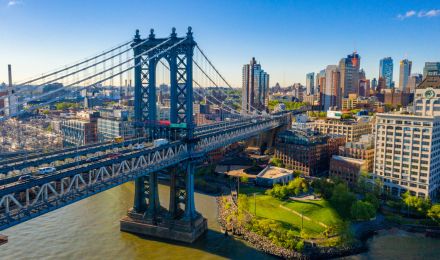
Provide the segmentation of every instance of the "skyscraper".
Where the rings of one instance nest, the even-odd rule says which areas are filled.
[[[315,93],[322,93],[324,89],[325,83],[325,68],[318,73],[316,75],[316,80]]]
[[[348,93],[358,93],[359,85],[359,78],[360,60],[360,56],[356,52],[352,52],[354,53],[349,55],[345,58],[341,59],[339,63],[340,79],[340,83],[341,93],[342,97],[348,97]],[[337,104],[340,106],[340,103]]]
[[[440,62],[425,62],[425,65],[423,71],[423,78],[426,78],[426,76],[431,75],[431,76],[436,75],[440,75]]]
[[[375,78],[373,78],[371,82],[371,86],[374,91],[376,91],[376,90],[378,83],[377,79]]]
[[[386,57],[380,60],[379,78],[383,78],[385,81],[386,86],[387,88],[391,88],[393,85],[393,61],[391,57]]]
[[[243,66],[242,77],[242,113],[247,113],[257,109],[261,111],[266,109],[268,105],[269,79],[269,74],[262,70],[261,65],[257,63],[254,57],[250,60],[250,63]]]
[[[332,107],[337,106],[340,104],[341,95],[340,82],[340,73],[337,65],[328,65],[325,71],[325,85],[322,96],[322,100],[323,110],[327,110]]]
[[[399,89],[403,92],[405,92],[408,82],[409,76],[411,75],[412,61],[407,60],[409,59],[405,59],[400,61],[400,65],[399,84]]]
[[[307,74],[306,75],[306,94],[309,95],[313,95],[314,93],[314,72],[312,72]]]

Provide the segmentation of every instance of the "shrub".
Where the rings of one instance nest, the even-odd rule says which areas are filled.
[[[428,211],[427,216],[433,220],[439,223],[440,221],[440,204],[434,204],[436,205],[432,205],[432,206]]]
[[[296,251],[301,252],[303,251],[304,247],[304,242],[305,241],[301,240],[296,244],[295,250],[296,248]]]
[[[376,211],[374,207],[371,203],[362,201],[357,201],[352,205],[351,210],[351,215],[353,219],[358,220],[368,220],[374,217]]]

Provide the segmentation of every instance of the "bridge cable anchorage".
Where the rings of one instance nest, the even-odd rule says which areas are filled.
[[[199,50],[203,57],[204,57],[214,70],[220,77],[224,82],[230,89],[234,89],[233,88],[229,83],[217,69],[212,63],[208,57],[206,55],[201,49],[199,45],[196,45],[197,50]],[[253,108],[258,113],[262,114],[263,113],[254,107],[252,105],[251,108]],[[245,112],[251,113],[251,111],[247,111]]]
[[[210,96],[218,102],[222,108],[223,106],[229,109],[232,114],[235,114],[233,113],[240,115],[240,113],[232,108],[228,106],[223,104],[223,102],[219,100],[215,97],[211,95]],[[160,63],[167,69],[170,70],[168,66],[161,60],[160,59]],[[203,98],[203,96],[194,88],[193,90],[199,97]],[[193,79],[193,83],[195,83],[198,87],[203,88],[197,81]],[[214,105],[216,105],[215,103],[208,99],[207,100],[207,101]]]
[[[55,93],[81,83],[82,82],[96,77],[105,73],[121,66],[156,49],[168,42],[172,39],[168,37],[168,39],[150,49],[143,52],[123,62],[99,72],[93,75],[64,86],[49,92],[25,101],[17,102],[17,105],[21,105],[27,102],[35,100]],[[46,102],[39,104],[27,110],[23,110],[11,115],[0,118],[0,122],[5,120],[8,118],[19,115],[27,111],[31,111],[35,109],[57,101],[63,97],[71,93],[69,93],[62,95],[55,98]],[[112,78],[141,65],[142,61],[139,62],[139,63],[129,67],[117,73],[96,82],[85,87],[78,88],[77,91],[81,91],[84,89],[88,88],[106,81]],[[161,54],[175,47],[179,44],[186,40],[186,37],[181,40],[175,44],[167,48],[148,58],[147,61],[157,57]],[[3,107],[0,111],[1,112],[5,110]]]

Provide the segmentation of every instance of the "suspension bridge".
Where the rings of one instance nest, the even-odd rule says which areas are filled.
[[[184,37],[178,37],[175,28],[167,38],[156,38],[153,29],[144,40],[137,29],[133,39],[89,58],[36,77],[15,85],[14,95],[20,94],[19,86],[31,84],[41,86],[53,83],[62,83],[62,87],[43,94],[28,97],[26,101],[18,101],[17,105],[36,100],[42,101],[26,109],[6,114],[1,121],[16,117],[60,100],[71,91],[78,91],[115,80],[123,81],[123,75],[134,74],[134,123],[140,137],[119,143],[100,143],[37,154],[3,160],[0,165],[0,175],[7,176],[0,180],[0,231],[129,181],[135,181],[135,193],[133,207],[121,221],[121,230],[134,233],[189,242],[195,241],[207,228],[206,219],[196,211],[194,200],[194,169],[209,152],[290,124],[290,115],[305,110],[292,111],[274,114],[268,114],[255,109],[239,111],[212,96],[206,99],[229,113],[233,120],[198,126],[194,125],[193,114],[194,94],[203,96],[202,87],[204,83],[216,86],[226,85],[232,88],[193,38],[193,33],[190,26]],[[165,132],[174,131],[174,135],[164,133],[157,124],[156,68],[160,64],[170,72],[170,123],[185,126],[177,129],[167,128]],[[165,171],[170,176],[170,200],[168,209],[161,207],[158,189],[158,171]],[[19,176],[29,172],[30,167],[54,165],[57,171],[42,175],[36,175],[27,181],[19,180]],[[165,145],[153,146],[151,140],[164,137],[169,139]],[[132,149],[133,144],[147,143],[142,149]],[[116,148],[119,154],[111,156]],[[9,175],[13,171],[21,174]],[[194,59],[195,54],[200,60]]]

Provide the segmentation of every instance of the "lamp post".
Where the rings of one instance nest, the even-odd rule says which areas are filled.
[[[258,194],[254,192],[253,194],[254,196],[254,215],[257,216],[256,211],[256,205],[257,207],[256,200],[256,194]]]

